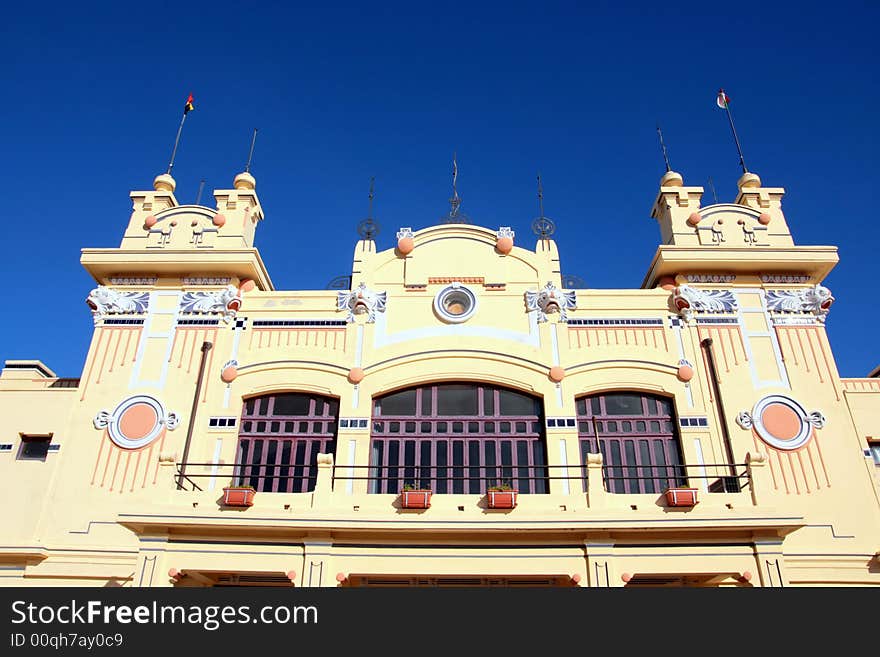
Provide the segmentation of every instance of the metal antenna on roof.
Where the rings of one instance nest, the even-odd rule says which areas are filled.
[[[718,203],[718,199],[714,185],[711,177],[708,178],[708,183],[712,193],[714,199],[714,203],[717,204]]]
[[[200,183],[195,204],[195,205],[199,205],[200,201],[203,191],[206,180],[202,179]]]

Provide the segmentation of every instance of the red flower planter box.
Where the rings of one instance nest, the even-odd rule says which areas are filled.
[[[430,507],[430,502],[432,494],[432,490],[407,490],[402,492],[401,499],[402,508],[417,509],[426,509]]]
[[[227,506],[249,507],[253,505],[253,500],[256,492],[254,488],[232,487],[225,487],[223,490],[224,495],[223,500],[223,504]]]
[[[488,508],[505,509],[512,509],[516,507],[518,491],[512,490],[489,490],[487,492]]]
[[[677,507],[693,507],[698,501],[697,497],[698,489],[694,488],[670,488],[665,491],[666,500],[668,506]]]

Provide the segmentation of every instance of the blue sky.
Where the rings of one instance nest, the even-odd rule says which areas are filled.
[[[252,128],[260,129],[252,169],[266,216],[255,241],[278,289],[322,289],[335,276],[349,273],[357,223],[366,216],[369,177],[376,176],[375,214],[383,229],[377,246],[390,248],[398,226],[426,227],[448,211],[452,152],[457,151],[462,208],[478,225],[514,227],[519,245],[533,245],[530,223],[536,215],[535,174],[543,174],[546,214],[555,220],[563,268],[595,288],[638,288],[659,242],[659,230],[648,214],[664,169],[654,127],[661,122],[673,167],[693,186],[714,182],[720,202],[733,200],[740,171],[726,118],[713,102],[720,85],[728,92],[749,169],[761,175],[765,185],[787,188],[783,208],[797,243],[839,245],[841,262],[826,281],[837,299],[826,325],[842,376],[863,376],[880,362],[875,254],[878,248],[877,51],[874,42],[880,7],[866,3],[762,3],[759,9],[716,3],[431,3],[147,3],[48,3],[8,9],[0,51],[7,74],[1,124],[6,283],[1,358],[40,358],[61,376],[80,376],[93,325],[84,300],[94,283],[78,264],[80,247],[117,247],[131,210],[129,190],[150,188],[153,177],[166,169],[185,94],[194,92],[196,111],[189,115],[174,169],[179,202],[194,203],[202,178],[207,191],[227,187],[245,164]]]

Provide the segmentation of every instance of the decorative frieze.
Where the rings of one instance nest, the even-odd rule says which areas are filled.
[[[687,285],[682,285],[675,288],[673,294],[673,303],[683,317],[687,321],[691,320],[695,312],[736,312],[737,304],[734,294],[728,290],[703,290]]]
[[[829,289],[817,284],[811,288],[796,290],[767,290],[766,295],[767,307],[769,311],[783,313],[808,313],[816,315],[820,320],[824,319],[834,299]]]
[[[367,314],[367,323],[374,323],[378,312],[384,313],[386,308],[387,292],[376,292],[367,288],[362,281],[355,289],[349,292],[339,291],[337,299],[337,311],[348,310],[346,321],[350,323],[354,322],[356,314]]]
[[[686,280],[691,283],[732,283],[736,281],[736,275],[732,274],[702,273],[685,274]]]
[[[99,286],[90,292],[86,301],[92,311],[93,319],[96,326],[107,314],[133,314],[146,312],[149,304],[149,292],[123,292],[104,286]]]
[[[548,282],[543,289],[535,292],[529,291],[525,292],[525,300],[528,311],[537,311],[537,322],[544,322],[548,320],[547,315],[553,313],[559,313],[561,322],[568,322],[568,316],[567,311],[575,309],[577,303],[575,290],[563,290],[556,287],[552,282]]]
[[[110,283],[113,285],[136,286],[144,286],[148,287],[156,284],[158,277],[154,276],[150,277],[138,277],[132,276],[130,277],[114,276],[109,278]]]
[[[786,284],[808,283],[812,278],[808,275],[799,275],[791,274],[781,275],[761,274],[760,279],[763,283]]]
[[[232,282],[230,277],[182,277],[182,284],[185,286],[201,286],[228,285]]]

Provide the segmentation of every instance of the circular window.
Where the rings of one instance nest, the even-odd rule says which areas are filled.
[[[787,397],[780,395],[773,395],[764,398],[757,403],[753,411],[752,416],[755,429],[761,439],[768,444],[781,450],[794,450],[800,448],[808,442],[812,433],[812,424],[804,408],[797,402]]]
[[[452,323],[459,323],[465,321],[473,315],[476,310],[477,304],[476,295],[469,289],[459,284],[454,284],[440,291],[434,299],[434,308],[438,315],[445,321]]]

